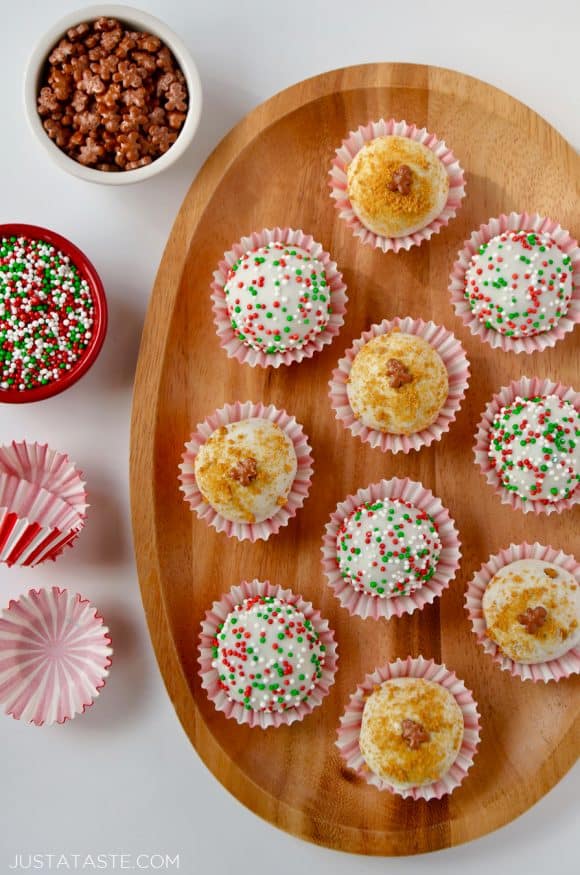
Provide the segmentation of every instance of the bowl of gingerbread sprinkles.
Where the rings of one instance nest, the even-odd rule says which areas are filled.
[[[67,389],[84,375],[95,361],[102,347],[107,327],[107,305],[102,283],[94,267],[79,249],[63,237],[47,229],[25,224],[0,225],[0,403],[23,403],[46,399]]]
[[[34,49],[25,75],[24,98],[29,124],[39,143],[61,168],[89,182],[117,185],[145,180],[173,164],[188,148],[198,127],[202,102],[201,84],[196,65],[182,41],[160,19],[126,6],[91,6],[70,13],[55,24]]]

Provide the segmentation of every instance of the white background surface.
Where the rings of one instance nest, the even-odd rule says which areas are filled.
[[[565,873],[578,872],[578,766],[542,801],[513,824],[470,845],[414,859],[387,860],[355,858],[311,846],[282,833],[256,818],[227,794],[203,766],[180,727],[162,683],[148,638],[132,556],[127,475],[131,389],[142,321],[156,269],[176,211],[198,167],[228,129],[256,104],[291,83],[328,69],[361,62],[395,60],[430,63],[462,70],[499,86],[538,110],[578,148],[580,144],[580,115],[578,109],[580,6],[573,2],[419,2],[295,0],[291,3],[251,0],[141,0],[140,6],[165,20],[186,42],[199,66],[206,102],[195,145],[177,166],[148,183],[116,189],[92,186],[56,170],[28,132],[21,104],[21,80],[31,46],[56,19],[78,5],[66,0],[0,0],[0,73],[2,104],[0,127],[0,221],[17,220],[48,226],[73,239],[93,260],[104,281],[110,305],[110,330],[103,354],[89,376],[66,394],[34,406],[0,406],[0,441],[36,439],[68,452],[86,474],[92,503],[88,525],[74,549],[53,566],[19,570],[0,567],[1,603],[32,586],[60,583],[95,600],[112,631],[115,649],[113,670],[102,696],[86,715],[62,727],[37,729],[6,718],[0,719],[0,872],[8,871],[16,853],[180,853],[182,872],[284,874],[307,868],[318,873],[434,873],[545,872],[550,865]]]

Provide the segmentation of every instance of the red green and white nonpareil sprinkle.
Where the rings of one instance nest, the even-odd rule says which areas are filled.
[[[572,295],[572,270],[571,259],[549,234],[527,231],[507,231],[483,244],[473,256],[465,276],[465,296],[473,313],[486,328],[492,329],[508,337],[520,337],[533,336],[551,330],[567,311]]]
[[[545,504],[569,498],[577,487],[580,480],[580,416],[571,403],[553,395],[525,398],[518,397],[510,404],[502,407],[492,422],[489,455],[491,467],[497,472],[501,484],[507,491],[515,493],[524,501],[540,501]]]
[[[24,391],[43,386],[61,379],[82,356],[91,339],[94,313],[94,305],[88,284],[70,258],[45,241],[20,237],[1,237],[0,242],[0,390],[14,389]]]
[[[235,607],[219,627],[213,643],[213,668],[219,673],[219,685],[231,701],[241,704],[247,710],[266,712],[283,712],[309,700],[322,675],[326,650],[311,622],[294,605],[275,597],[255,596],[246,599]]]
[[[230,268],[224,290],[231,325],[236,337],[246,345],[269,355],[305,347],[325,330],[332,312],[330,291],[323,263],[300,247],[278,243],[272,243],[243,254]]]
[[[440,557],[442,545],[435,523],[430,515],[403,499],[386,499],[381,501],[363,503],[353,510],[340,526],[337,536],[337,562],[343,578],[357,591],[381,598],[387,598],[410,595],[433,577]]]

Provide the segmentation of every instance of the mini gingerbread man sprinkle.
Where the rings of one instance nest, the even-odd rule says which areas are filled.
[[[547,618],[547,612],[545,608],[541,606],[538,606],[534,608],[529,608],[523,613],[517,616],[518,622],[525,627],[527,633],[534,635],[543,626]]]
[[[424,743],[430,740],[430,734],[425,729],[422,724],[407,718],[402,721],[402,731],[401,736],[411,750],[417,750]]]
[[[411,190],[413,178],[411,169],[407,164],[402,164],[392,174],[391,179],[388,185],[388,189],[393,192],[396,192],[405,196],[409,195]]]
[[[230,471],[230,475],[233,480],[237,481],[243,486],[247,486],[256,479],[258,474],[256,461],[252,456],[239,461]]]
[[[412,381],[412,376],[407,367],[399,359],[391,358],[387,361],[387,375],[389,378],[389,385],[393,388],[398,389]]]

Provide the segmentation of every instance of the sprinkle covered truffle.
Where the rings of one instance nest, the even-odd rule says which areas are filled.
[[[570,497],[576,488],[580,479],[580,417],[572,404],[553,395],[525,399],[518,397],[511,403],[501,408],[491,425],[491,439],[488,453],[491,465],[495,470],[503,487],[507,490],[515,493],[524,501],[556,502]]]
[[[281,243],[271,243],[243,254],[230,268],[224,290],[232,327],[239,340],[253,349],[272,354],[303,348],[325,330],[332,311],[331,296],[323,263],[300,247]]]
[[[83,355],[92,337],[94,305],[89,286],[69,257],[45,241],[12,236],[0,238],[0,390],[29,390],[55,382],[63,377]]]
[[[550,330],[567,311],[572,294],[571,259],[549,234],[530,231],[507,231],[483,244],[473,256],[465,277],[465,296],[474,315],[487,327],[509,337],[533,336]]]
[[[219,673],[219,684],[230,700],[241,704],[248,710],[267,712],[283,712],[309,700],[322,675],[325,658],[325,648],[311,622],[292,604],[273,596],[254,596],[246,599],[234,608],[218,628],[213,644],[213,668]]]
[[[356,508],[345,520],[337,533],[337,560],[342,576],[355,590],[382,598],[389,598],[410,595],[433,577],[440,557],[442,546],[434,521],[426,512],[401,499],[386,499],[381,501],[365,503]]]

